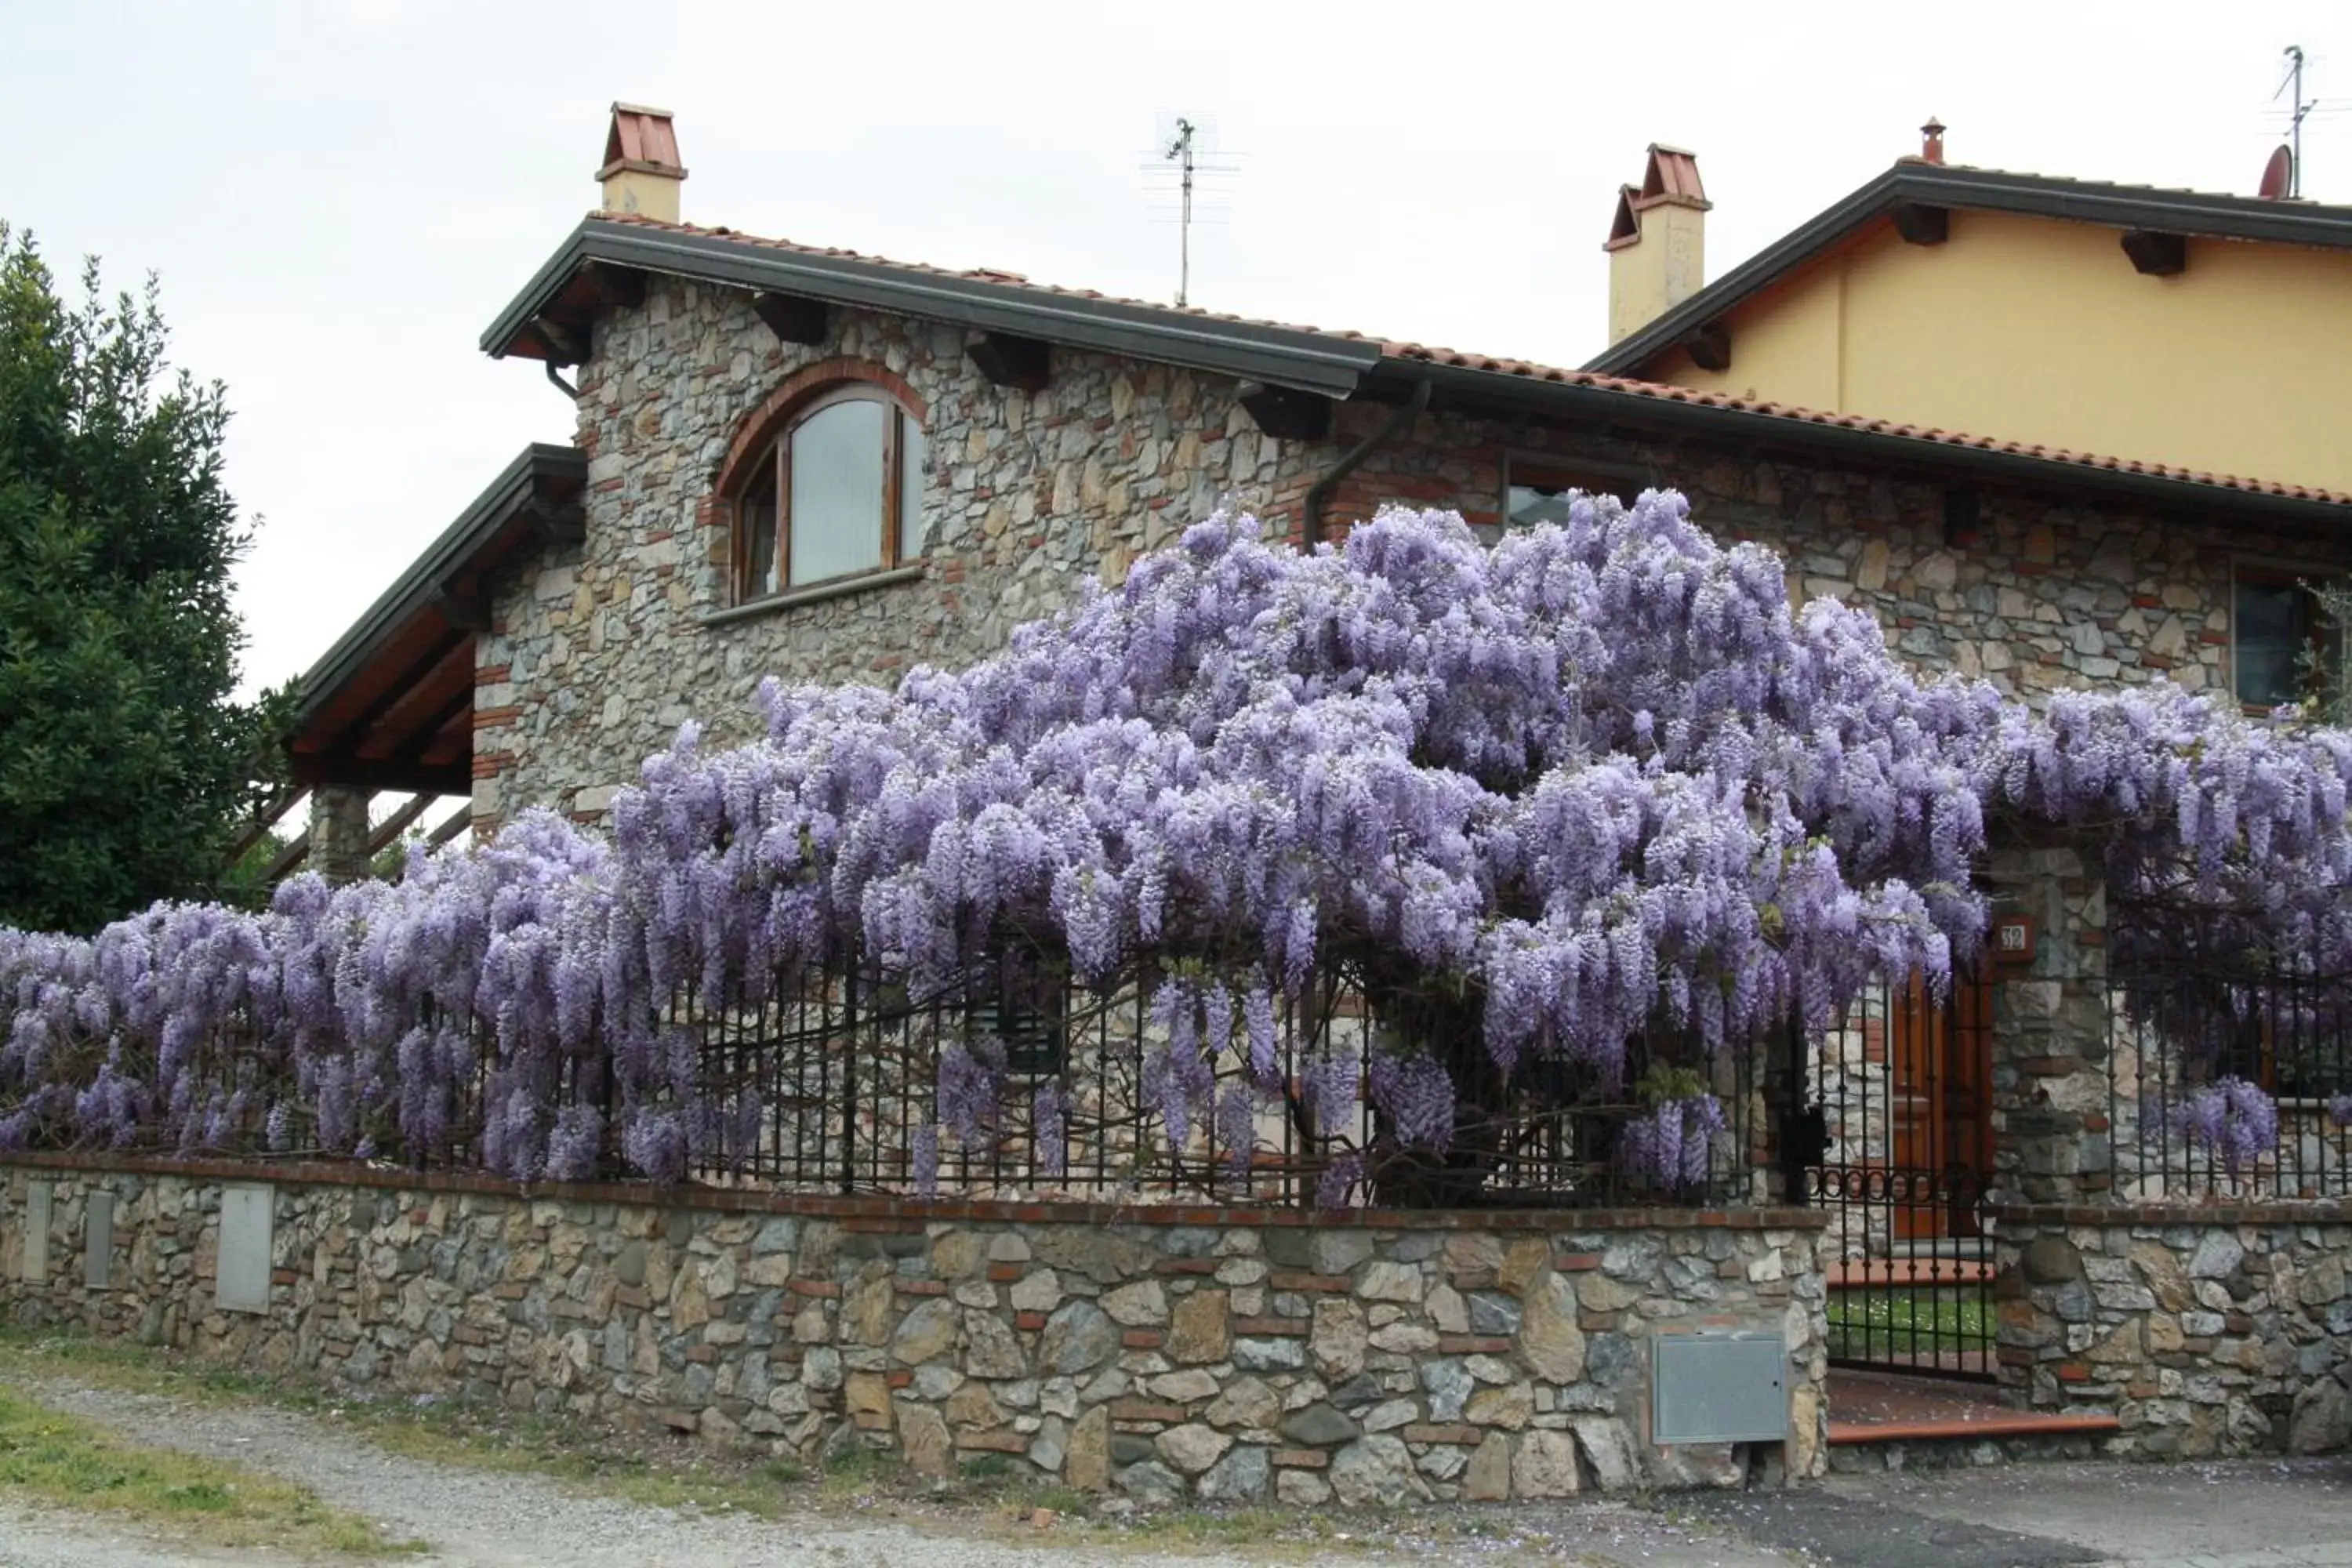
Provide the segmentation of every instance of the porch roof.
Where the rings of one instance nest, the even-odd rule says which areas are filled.
[[[520,552],[581,534],[586,466],[583,454],[569,447],[533,443],[520,453],[322,657],[303,679],[289,746],[296,782],[441,794],[468,794],[472,787],[476,637],[489,628],[492,578]]]

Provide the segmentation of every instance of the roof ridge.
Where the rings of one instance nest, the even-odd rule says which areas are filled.
[[[1340,330],[1166,304],[1017,279],[997,268],[950,268],[714,227],[650,218],[641,214],[596,214],[598,221],[856,261],[875,268],[922,276],[957,278],[1013,291],[1092,300],[1192,319],[1258,327],[1349,342],[1376,344],[1382,359],[1511,376],[1517,379],[1591,388],[1655,401],[1709,407],[1806,424],[2035,458],[2072,467],[2141,474],[2231,490],[2352,506],[2352,493],[2228,474],[2217,474],[2146,459],[2084,452],[1850,413],[1816,409],[1583,368],[1561,366]]]

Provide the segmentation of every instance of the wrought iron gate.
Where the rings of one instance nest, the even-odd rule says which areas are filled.
[[[1919,978],[1882,985],[1851,1007],[1833,1028],[1791,1041],[1790,1163],[1808,1203],[1828,1211],[1829,1342],[1832,1364],[1951,1377],[1986,1379],[1993,1377],[1992,1255],[1983,1204],[1991,1167],[1990,991],[1977,975],[1966,975],[1938,999]]]

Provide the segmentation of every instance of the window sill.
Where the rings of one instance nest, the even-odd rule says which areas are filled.
[[[699,626],[715,628],[872,590],[920,581],[927,574],[926,564],[919,563],[854,574],[793,588],[750,602],[706,613],[698,618]]]

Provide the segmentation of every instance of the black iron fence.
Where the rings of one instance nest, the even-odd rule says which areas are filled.
[[[2345,1126],[2352,1110],[2352,975],[2321,974],[2278,963],[2256,949],[2215,952],[2189,942],[2136,941],[2125,925],[2110,962],[2109,1115],[2117,1197],[2126,1201],[2327,1198],[2352,1195],[2352,1147]]]
[[[1823,1032],[1790,1035],[1789,1078],[1797,1087],[1783,1142],[1791,1189],[1828,1215],[1825,1252],[1831,1358],[1837,1364],[1979,1378],[1992,1376],[1990,1228],[1983,1212],[1992,1163],[1990,994],[1977,977],[1963,974],[1939,994],[1919,978],[1872,987]]]
[[[1181,1026],[1158,1000],[1164,977],[1142,972],[1099,989],[1077,985],[1054,964],[1009,954],[928,995],[869,964],[784,977],[757,1006],[716,1011],[681,994],[655,1030],[664,1064],[653,1089],[625,1087],[612,1054],[596,1047],[553,1057],[517,1106],[518,1079],[483,1027],[415,1030],[397,1048],[337,1058],[350,1083],[334,1095],[244,1028],[221,1027],[195,1045],[182,1098],[215,1111],[93,1135],[85,1121],[64,1113],[37,1120],[31,1143],[267,1157],[357,1155],[416,1169],[511,1169],[498,1152],[518,1121],[595,1145],[569,1169],[634,1179],[647,1163],[631,1144],[631,1104],[676,1113],[685,1180],[807,1192],[1205,1201],[1236,1205],[1537,1207],[1750,1203],[1764,1196],[1750,1052],[1706,1053],[1692,1037],[1664,1028],[1629,1043],[1621,1072],[1531,1052],[1506,1071],[1486,1052],[1477,999],[1333,968],[1251,1020],[1244,997],[1204,998]],[[1450,1120],[1433,1114],[1429,1077],[1384,1096],[1375,1077],[1412,1055],[1433,1062],[1453,1101]],[[136,1077],[140,1053],[89,1042],[93,1063],[110,1048]],[[441,1052],[429,1074],[411,1052]],[[592,1110],[566,1125],[559,1106]],[[1658,1126],[1675,1122],[1662,1157]]]

